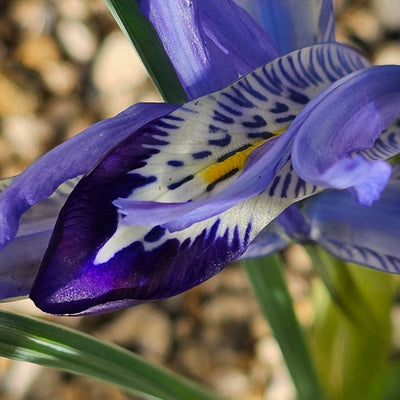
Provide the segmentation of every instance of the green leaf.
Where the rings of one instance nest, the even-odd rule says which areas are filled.
[[[321,400],[322,398],[320,387],[315,370],[301,329],[295,314],[291,297],[288,291],[283,274],[283,262],[278,255],[273,255],[265,258],[251,259],[244,261],[245,268],[262,311],[268,322],[280,347],[288,369],[290,373],[297,391],[299,399],[304,400]]]
[[[308,248],[318,272],[322,272],[322,282],[318,280],[314,283],[312,300],[314,305],[315,316],[310,343],[314,352],[314,356],[321,381],[332,399],[341,400],[360,398],[367,400],[382,400],[385,386],[391,382],[383,377],[391,370],[389,361],[391,352],[391,308],[394,296],[399,286],[399,280],[397,276],[339,261],[319,248]]]
[[[89,376],[118,386],[126,390],[139,395],[146,399],[152,399],[175,400],[180,399],[203,400],[218,400],[218,397],[187,379],[167,371],[160,367],[152,365],[139,357],[117,346],[104,343],[89,336],[69,329],[35,319],[0,311],[0,356],[21,360],[52,367],[78,374]]]
[[[104,0],[113,16],[126,36],[131,41],[144,64],[153,81],[163,97],[165,101],[177,104],[182,104],[187,102],[187,98],[186,93],[181,84],[174,68],[166,53],[161,41],[152,25],[145,16],[140,13],[138,0]]]

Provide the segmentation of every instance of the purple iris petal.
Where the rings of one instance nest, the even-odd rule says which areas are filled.
[[[225,62],[217,67],[223,72],[225,69],[227,60],[235,65],[235,70],[241,75],[245,75],[261,65],[271,61],[280,55],[266,31],[260,27],[248,13],[240,7],[236,6],[232,0],[222,0],[218,1],[208,0],[200,0],[199,5],[201,19],[206,35],[223,51],[226,56]]]
[[[277,221],[283,229],[286,234],[293,239],[297,240],[299,242],[307,242],[310,234],[310,229],[309,225],[305,219],[301,212],[298,208],[296,204],[293,204],[277,217]]]
[[[335,40],[334,31],[334,18],[332,4],[332,0],[307,0],[299,2],[298,0],[261,0],[257,1],[253,0],[235,0],[239,5],[243,6],[274,40],[282,55],[297,49],[319,43],[328,42],[332,42]]]
[[[102,203],[101,193],[92,193],[95,181],[81,187],[88,194],[85,200],[72,194],[60,214],[50,245],[30,294],[36,305],[44,311],[59,314],[93,313],[109,311],[150,300],[172,296],[188,289],[206,280],[242,254],[254,237],[253,224],[258,226],[256,234],[261,226],[251,213],[257,202],[252,200],[252,207],[239,206],[225,214],[198,224],[185,231],[170,233],[160,226],[150,227],[119,227],[119,236],[115,239],[114,231],[118,220],[115,210],[102,208],[100,219],[97,204]],[[129,234],[135,238],[128,243],[124,243],[124,237]],[[84,215],[85,227],[80,226]]]
[[[381,66],[366,69],[344,78],[332,85],[306,106],[300,117],[304,117],[293,144],[292,157],[292,163],[297,173],[305,180],[314,184],[338,189],[351,188],[361,203],[368,204],[377,199],[388,179],[391,171],[390,166],[382,161],[368,162],[357,151],[372,147],[379,134],[389,126],[398,116],[398,110],[400,99],[400,66]]]
[[[222,88],[238,78],[240,74],[249,72],[257,66],[274,58],[278,54],[271,44],[271,40],[265,32],[261,29],[257,25],[245,11],[229,0],[221,2],[185,0],[172,3],[161,0],[147,0],[140,2],[140,10],[151,22],[155,28],[178,75],[190,99],[196,98]],[[210,16],[209,12],[223,13],[223,18],[216,22],[217,15]],[[249,58],[257,54],[255,58]]]
[[[18,221],[22,214],[34,204],[50,195],[64,182],[69,179],[88,172],[98,160],[114,146],[141,126],[149,121],[173,110],[176,106],[165,104],[138,104],[131,107],[114,117],[97,123],[66,142],[58,146],[43,156],[20,175],[8,186],[0,196],[0,247],[5,245],[13,239],[18,229]]]
[[[311,230],[311,238],[320,244],[336,256],[344,260],[368,266],[388,272],[400,274],[400,249],[398,241],[400,233],[400,204],[399,200],[400,192],[400,167],[396,165],[392,176],[389,182],[378,201],[370,206],[358,204],[348,191],[327,191],[307,200],[305,204],[304,213],[310,224]]]

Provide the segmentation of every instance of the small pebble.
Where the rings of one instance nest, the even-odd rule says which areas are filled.
[[[378,19],[382,25],[385,29],[392,30],[398,32],[400,28],[400,2],[397,0],[373,0],[373,10],[374,14]]]
[[[373,59],[374,64],[378,65],[395,64],[400,64],[400,44],[396,41],[395,41],[379,48]]]
[[[12,150],[17,153],[28,162],[32,162],[42,154],[43,150],[43,145],[50,136],[50,127],[43,121],[33,116],[13,115],[14,116],[9,116],[3,119],[3,124],[2,131],[4,136],[7,140]],[[28,131],[30,135],[26,135]]]
[[[224,397],[234,400],[243,400],[244,396],[246,396],[251,389],[249,378],[241,371],[232,367],[225,367],[223,368],[217,368],[213,373],[212,380],[212,384],[215,389]]]
[[[59,59],[60,56],[58,46],[52,37],[43,34],[39,36],[31,36],[22,41],[16,52],[17,57],[22,64],[39,72],[43,70],[48,63],[55,62]]]
[[[57,35],[63,47],[69,56],[75,61],[85,63],[92,59],[96,50],[97,39],[93,33],[89,29],[87,25],[76,19],[70,18],[62,19],[57,26]]]
[[[128,92],[142,84],[147,78],[147,74],[138,57],[130,44],[123,34],[119,32],[113,32],[107,36],[102,44],[95,60],[92,71],[93,82],[100,92],[107,93],[124,93]]]
[[[78,85],[78,72],[70,63],[61,61],[47,62],[42,68],[44,82],[48,90],[50,90],[54,95],[63,97],[74,91]]]
[[[8,76],[4,75],[0,72],[0,117],[11,114],[32,114],[36,109],[39,102],[38,100],[30,90],[26,90],[26,88],[21,87],[17,84],[10,78]]]
[[[96,334],[100,339],[116,343],[130,347],[132,346],[139,347],[140,351],[148,358],[155,360],[162,361],[166,356],[171,345],[171,325],[166,315],[153,308],[149,305],[145,304],[137,307],[128,309],[121,314],[119,318],[115,319],[111,324],[104,327]]]

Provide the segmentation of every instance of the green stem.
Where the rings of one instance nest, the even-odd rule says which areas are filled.
[[[175,70],[165,51],[161,41],[152,25],[144,15],[140,13],[138,0],[104,0],[124,34],[130,39],[143,62],[153,81],[159,90],[165,101],[176,104],[182,104],[187,102],[187,98],[186,93],[180,82]]]
[[[311,259],[314,267],[318,275],[324,284],[334,302],[338,308],[346,317],[350,323],[358,328],[365,330],[370,329],[371,322],[374,318],[374,314],[370,312],[368,303],[365,299],[349,270],[349,265],[335,258],[322,249],[320,246],[314,245],[306,247],[307,252]],[[359,310],[363,310],[362,314]]]
[[[291,297],[288,291],[282,271],[283,262],[280,257],[275,255],[260,259],[250,259],[244,261],[245,268],[262,311],[268,322],[280,347],[288,369],[298,393],[299,400],[322,400],[321,391],[317,376],[300,326],[295,314]]]

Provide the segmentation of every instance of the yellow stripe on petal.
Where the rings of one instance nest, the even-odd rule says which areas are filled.
[[[243,169],[248,157],[251,153],[253,151],[271,138],[267,139],[259,140],[251,144],[246,145],[231,154],[226,155],[221,157],[216,164],[211,165],[203,170],[200,174],[206,183],[212,185],[217,183],[231,176],[238,171]],[[283,133],[287,129],[281,129],[273,133],[274,137],[278,136]]]
[[[260,140],[250,145],[243,150],[235,153],[230,156],[222,161],[216,163],[204,169],[201,174],[206,183],[212,183],[224,176],[228,173],[233,170],[240,170],[243,168],[248,157],[253,150],[263,144],[267,140]]]

